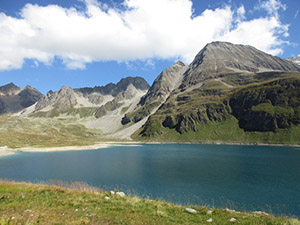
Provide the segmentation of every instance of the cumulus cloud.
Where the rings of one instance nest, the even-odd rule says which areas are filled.
[[[282,24],[278,12],[286,7],[278,0],[259,1],[256,9],[266,11],[265,16],[250,20],[246,19],[246,11],[243,5],[238,8],[234,8],[229,5],[213,9],[207,9],[198,15],[194,15],[192,0],[124,0],[120,8],[111,7],[96,0],[84,0],[85,8],[81,10],[77,8],[65,8],[55,5],[43,6],[28,4],[22,9],[18,18],[9,16],[0,12],[0,70],[5,70],[22,68],[25,59],[29,59],[49,65],[57,58],[69,69],[84,69],[87,63],[112,60],[120,62],[126,62],[138,60],[165,59],[180,59],[189,63],[201,48],[209,42],[217,40],[229,41],[234,43],[249,44],[272,54],[280,54],[283,50],[283,38],[288,36],[288,25]]]

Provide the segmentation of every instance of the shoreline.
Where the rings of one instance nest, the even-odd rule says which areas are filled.
[[[103,142],[91,145],[77,146],[70,146],[48,147],[29,147],[13,148],[9,148],[5,146],[0,147],[0,156],[6,156],[14,154],[20,152],[51,152],[70,151],[74,151],[93,150],[102,149],[117,146],[135,146],[143,144],[192,144],[215,145],[230,145],[253,146],[263,146],[286,147],[295,147],[299,149],[300,145],[294,144],[277,144],[255,143],[248,143],[226,142],[158,142],[136,141],[119,141],[111,142]]]
[[[31,147],[11,148],[4,146],[0,147],[0,157],[2,156],[6,156],[14,154],[20,152],[32,152],[30,153],[39,152],[51,152],[72,151],[78,151],[91,150],[95,150],[107,148],[115,146],[123,146],[124,144],[128,145],[135,146],[142,143],[134,142],[101,142],[103,143],[92,144],[94,145],[74,146],[69,146],[49,147],[35,147],[37,146]]]
[[[300,144],[278,144],[260,143],[252,143],[234,142],[225,142],[215,141],[217,142],[212,141],[208,141],[206,142],[139,142],[142,144],[194,144],[211,145],[230,145],[253,146],[266,146],[283,147],[300,147]]]

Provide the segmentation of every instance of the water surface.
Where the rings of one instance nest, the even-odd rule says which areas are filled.
[[[51,180],[76,181],[82,181],[106,190],[119,189],[131,194],[152,198],[158,198],[181,204],[197,204],[218,207],[227,207],[239,210],[253,211],[261,210],[281,215],[293,215],[300,216],[300,148],[287,147],[255,146],[205,145],[168,144],[161,145],[156,144],[147,145],[112,147],[106,149],[79,151],[36,153],[18,153],[10,156],[0,157],[0,177],[20,181],[42,182]]]

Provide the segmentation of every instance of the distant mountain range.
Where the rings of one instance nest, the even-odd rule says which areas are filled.
[[[265,53],[250,46],[232,44],[225,42],[213,42],[205,46],[196,56],[189,66],[179,61],[159,74],[151,86],[141,77],[128,77],[121,80],[116,84],[111,83],[101,87],[73,89],[66,86],[55,92],[50,91],[45,95],[28,86],[22,90],[14,84],[10,84],[0,87],[0,113],[11,113],[15,116],[29,118],[72,118],[89,129],[98,129],[103,134],[103,138],[116,139],[131,139],[147,141],[182,141],[201,142],[210,141],[235,142],[300,143],[300,107],[300,73],[299,58],[285,60]]]
[[[285,59],[289,61],[290,61],[298,65],[300,65],[300,54],[298,57],[293,57]]]

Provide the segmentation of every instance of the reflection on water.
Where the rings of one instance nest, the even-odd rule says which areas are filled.
[[[15,180],[37,182],[53,180],[76,181],[83,181],[107,190],[116,188],[145,197],[158,198],[182,204],[203,204],[218,207],[227,207],[250,211],[263,210],[279,214],[300,216],[300,153],[299,149],[284,147],[250,146],[206,145],[195,145],[173,144],[162,145],[155,144],[151,145],[110,147],[106,149],[86,151],[52,152],[48,153],[21,153],[0,158],[0,177]]]

